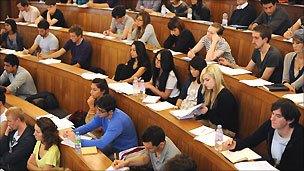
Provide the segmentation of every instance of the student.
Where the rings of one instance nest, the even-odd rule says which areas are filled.
[[[150,1],[144,0],[138,0],[135,10],[136,8],[136,11],[140,11],[143,10],[149,13],[156,12],[160,11],[161,1],[162,0],[148,0]]]
[[[168,4],[167,2],[166,8],[169,10],[166,10],[171,12],[165,15],[169,16],[174,16],[183,17],[187,17],[188,10],[188,6],[187,3],[186,3],[181,0],[170,0]]]
[[[6,130],[8,125],[7,123],[7,119],[5,114],[7,110],[6,106],[5,108],[6,99],[5,92],[2,91],[4,90],[0,90],[0,140],[4,134]]]
[[[63,13],[56,7],[57,0],[46,0],[45,3],[46,6],[47,4],[47,10],[42,13],[41,16],[40,16],[36,19],[35,23],[38,23],[43,19],[47,20],[48,24],[52,26],[62,27],[66,27],[66,24]]]
[[[130,54],[131,58],[129,60],[126,64],[119,64],[116,69],[114,80],[117,81],[121,81],[129,83],[132,83],[135,78],[141,78],[146,82],[150,80],[152,75],[152,69],[151,64],[148,57],[145,46],[142,42],[138,41],[134,41],[131,46],[130,50]]]
[[[187,109],[202,103],[204,102],[203,92],[202,91],[202,87],[203,87],[200,81],[200,76],[202,71],[207,65],[206,61],[200,56],[195,56],[189,63],[189,74],[190,72],[189,80],[187,80],[183,87],[182,87],[180,95],[177,101],[176,106],[182,109]]]
[[[49,170],[55,167],[59,167],[60,163],[60,155],[59,146],[61,141],[57,127],[50,118],[44,117],[40,117],[42,118],[37,119],[34,128],[35,130],[34,135],[37,141],[35,146],[33,152],[27,162],[27,168],[30,170]]]
[[[170,34],[166,40],[164,42],[164,48],[170,49],[177,52],[188,53],[189,50],[194,47],[195,43],[196,43],[193,35],[190,30],[187,29],[182,22],[178,17],[173,17],[168,23],[168,29],[170,30]]]
[[[116,169],[117,169],[128,166],[142,166],[151,163],[153,167],[153,170],[157,171],[161,171],[165,170],[165,165],[167,161],[171,159],[175,156],[181,153],[180,151],[170,139],[170,138],[165,135],[164,131],[160,127],[156,126],[149,126],[144,132],[142,136],[143,145],[145,146],[145,153],[142,155],[131,157],[125,160],[115,160],[112,164],[112,166]]]
[[[172,104],[175,105],[180,93],[179,86],[180,85],[172,54],[168,49],[163,49],[158,52],[155,57],[154,62],[155,65],[153,69],[153,75],[151,81],[145,83],[145,88],[150,91],[151,91],[151,94],[156,95],[161,97],[161,99],[167,101]]]
[[[81,139],[81,145],[84,147],[95,146],[108,156],[121,151],[137,146],[137,135],[132,121],[130,117],[125,113],[116,107],[116,101],[112,96],[108,95],[104,95],[95,102],[96,114],[92,121],[80,127],[75,129],[74,132],[78,132],[82,135],[95,129],[99,127],[102,127],[104,133],[102,137],[98,139],[91,140],[87,140]],[[75,135],[67,132],[67,136],[74,141],[75,139]]]
[[[206,49],[206,53],[207,51],[206,57],[206,61],[218,61],[219,57],[222,57],[226,59],[231,63],[235,63],[235,61],[231,53],[231,51],[230,47],[228,43],[222,36],[224,31],[224,27],[220,24],[218,23],[214,23],[208,27],[207,34],[201,38],[199,42],[195,45],[195,47],[188,52],[188,57],[193,58],[197,52],[198,53],[204,46]]]
[[[282,83],[283,81],[284,85],[288,87],[290,91],[298,93],[303,93],[304,87],[304,29],[300,29],[296,31],[295,30],[293,37],[293,48],[294,52],[287,53],[284,59],[284,63],[283,76]]]
[[[233,12],[231,16],[229,21],[228,22],[229,25],[237,25],[246,26],[248,27],[256,18],[257,14],[255,9],[252,5],[248,3],[248,0],[236,0],[237,7],[236,8]]]
[[[112,19],[110,29],[107,30],[103,32],[104,35],[116,37],[122,39],[122,40],[127,38],[129,33],[132,29],[132,26],[134,22],[133,18],[127,15],[125,7],[121,5],[119,5],[115,7],[112,12]]]
[[[70,40],[69,40],[65,43],[64,47],[57,51],[53,53],[49,54],[40,54],[39,57],[44,59],[49,58],[57,58],[61,56],[70,50],[72,55],[71,64],[72,65],[76,67],[86,69],[90,69],[90,65],[92,52],[92,48],[91,43],[84,39],[83,36],[83,31],[81,27],[77,25],[72,25],[69,30]]]
[[[165,167],[166,169],[164,170],[169,171],[196,171],[197,169],[197,165],[194,160],[189,157],[188,155],[184,154],[179,154],[177,155],[166,162]]]
[[[119,5],[120,5],[120,0],[93,0],[93,3],[100,3],[98,4],[103,3],[107,3],[110,8],[114,8]]]
[[[30,156],[32,151],[33,151],[34,147],[36,141],[33,135],[34,132],[32,127],[27,125],[25,121],[25,115],[21,108],[17,107],[11,107],[7,110],[6,114],[8,125],[4,135],[0,140],[0,169],[7,170],[16,170],[21,171],[26,170],[27,161]]]
[[[292,25],[291,21],[287,13],[283,8],[276,6],[277,0],[261,0],[261,3],[263,7],[263,11],[260,14],[255,20],[248,28],[252,30],[258,25],[264,24],[267,25],[271,28],[273,34],[282,35],[283,35],[286,30]]]
[[[4,68],[5,70],[0,77],[0,87],[3,87],[6,91],[6,93],[11,93],[24,99],[29,96],[32,95],[37,94],[37,90],[32,77],[30,73],[25,69],[23,67],[19,66],[19,61],[18,57],[13,54],[8,54],[4,59]],[[10,84],[6,87],[2,86],[3,84],[8,82],[9,80]]]
[[[16,22],[12,19],[7,19],[5,20],[4,29],[1,29],[0,33],[1,37],[0,41],[0,45],[2,45],[2,47],[18,51],[22,51],[24,47],[23,39],[21,35],[17,30],[17,26]]]
[[[218,125],[222,125],[223,128],[232,131],[237,134],[238,130],[238,105],[235,98],[231,92],[225,86],[223,76],[218,66],[214,64],[212,64],[203,69],[201,76],[201,83],[203,84],[204,98],[205,102],[201,109],[202,114],[196,117],[198,119],[207,119],[213,124]]]
[[[299,119],[301,115],[297,107],[291,100],[282,98],[273,103],[271,109],[272,113],[269,120],[265,122],[252,134],[246,138],[239,140],[229,140],[223,143],[223,149],[233,150],[234,151],[241,150],[246,147],[253,148],[262,142],[266,140],[268,155],[268,162],[274,166],[279,170],[285,171],[294,170],[304,170],[304,153],[303,155],[304,147],[304,141],[303,136],[304,132],[303,126],[299,124]]]
[[[39,46],[40,50],[41,48],[41,53],[44,54],[49,54],[54,52],[58,49],[59,45],[59,42],[55,35],[54,36],[51,32],[50,34],[49,26],[50,26],[48,22],[44,19],[40,21],[37,26],[38,28],[38,34],[33,44],[30,49],[24,49],[23,52],[25,54],[33,54]]]
[[[271,30],[269,26],[264,25],[260,25],[256,27],[255,27],[252,34],[252,44],[253,44],[255,49],[254,49],[251,60],[248,64],[245,69],[251,71],[253,71],[255,67],[256,66],[258,70],[256,76],[265,80],[267,80],[273,83],[281,83],[282,78],[283,62],[283,58],[279,50],[273,46],[270,45],[269,42],[271,38]],[[238,68],[239,66],[238,65],[227,62],[227,60],[223,58],[220,58],[219,63],[220,61],[220,64],[228,66],[234,68]]]
[[[29,5],[29,4],[28,0],[20,0],[20,1],[17,5],[19,12],[18,18],[13,19],[17,22],[21,22],[24,21],[30,23],[34,23],[36,19],[40,16],[40,14],[39,10],[35,6]]]
[[[192,17],[193,20],[199,20],[210,21],[211,17],[210,11],[208,7],[207,7],[203,1],[204,0],[191,0]]]
[[[159,48],[161,47],[157,39],[153,26],[150,21],[150,17],[149,13],[145,12],[146,11],[141,11],[136,15],[134,25],[133,23],[133,27],[128,37],[133,40],[137,40],[142,41],[142,42],[157,48]]]
[[[295,22],[297,23],[293,23],[295,24],[291,26],[293,27],[291,27],[285,32],[283,36],[288,39],[291,38],[292,38],[294,32],[299,29],[304,29],[304,16],[302,16]]]

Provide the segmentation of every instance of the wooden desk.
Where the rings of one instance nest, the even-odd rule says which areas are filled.
[[[109,28],[111,21],[111,11],[107,9],[101,9],[87,8],[85,9],[70,5],[62,4],[58,5],[58,7],[64,14],[66,19],[69,23],[69,25],[73,24],[77,24],[82,26],[85,31],[101,32]],[[251,37],[251,33],[241,31],[230,28],[226,28],[224,32],[224,37],[227,41],[231,47],[232,53],[238,64],[242,66],[246,66],[250,60],[252,52],[254,48],[251,43],[252,39]],[[167,28],[167,24],[170,19],[168,18],[162,17],[158,15],[151,15],[151,22],[153,25],[158,39],[161,45],[163,44],[169,34],[169,29]],[[209,26],[198,21],[183,19],[186,27],[191,30],[197,42],[199,41],[201,37],[205,35]],[[271,44],[275,46],[280,50],[282,54],[292,51],[291,43],[282,41],[283,39],[281,36],[271,39]],[[42,11],[46,8],[44,4],[32,2],[32,4]],[[217,4],[216,6],[220,5],[221,9],[225,9],[221,3],[223,0],[211,2]],[[136,13],[131,11],[127,13],[134,18]],[[224,1],[228,3],[227,0]],[[205,55],[205,52],[202,53]]]
[[[68,168],[72,170],[104,170],[108,168],[111,164],[112,163],[110,159],[102,153],[100,151],[96,154],[92,155],[78,155],[73,148],[69,147],[65,145],[60,145],[61,159],[61,164],[64,168]],[[24,100],[20,98],[13,95],[7,94],[6,96],[7,100],[6,101],[9,106],[16,106],[22,108],[25,114],[26,118],[26,122],[33,126],[34,126],[36,118],[36,117],[41,116],[47,114],[47,112]]]

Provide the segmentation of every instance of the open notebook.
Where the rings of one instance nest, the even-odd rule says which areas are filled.
[[[228,150],[226,151],[222,151],[221,153],[229,160],[233,163],[236,163],[241,161],[254,160],[259,159],[262,157],[256,153],[255,152],[248,148],[245,148],[243,149],[242,150],[233,152]]]
[[[171,114],[177,118],[180,119],[187,119],[192,118],[196,115],[198,115],[202,112],[199,111],[199,107],[200,108],[202,104],[198,104],[200,105],[197,105],[191,108],[187,109],[175,110],[171,110],[170,113]]]

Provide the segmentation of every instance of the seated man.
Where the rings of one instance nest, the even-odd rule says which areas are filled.
[[[46,20],[42,19],[38,24],[38,34],[36,38],[35,39],[34,43],[29,50],[25,49],[23,51],[24,54],[33,54],[39,46],[40,50],[41,48],[41,53],[44,54],[49,54],[54,52],[58,49],[59,45],[59,41],[58,40],[49,30],[49,24]]]
[[[271,30],[269,26],[261,25],[259,25],[253,29],[252,38],[252,42],[255,48],[253,52],[252,57],[245,69],[251,71],[253,71],[256,65],[258,72],[256,76],[265,80],[267,80],[273,83],[281,83],[282,78],[283,66],[283,58],[279,50],[275,47],[270,45],[269,42],[271,38]],[[234,68],[240,67],[236,64],[231,63],[224,58],[220,58],[220,61],[219,59],[220,64],[228,66]]]
[[[27,161],[31,154],[34,148],[36,141],[33,135],[34,132],[32,127],[27,125],[25,122],[25,117],[23,112],[21,108],[17,107],[11,107],[7,110],[6,114],[8,125],[4,135],[0,140],[0,170],[17,170],[19,171],[26,170]]]
[[[197,170],[197,166],[194,160],[189,157],[188,155],[184,154],[179,154],[169,160],[165,165],[166,170],[171,171],[195,171]]]
[[[19,65],[19,61],[18,57],[13,54],[8,54],[4,59],[4,67],[5,71],[2,74],[0,78],[0,87],[2,87],[6,89],[6,93],[11,93],[24,99],[31,95],[33,95],[37,93],[36,87],[35,85],[32,77],[28,71]],[[6,87],[1,86],[3,85],[3,84],[8,82],[9,80],[10,84]]]
[[[82,135],[94,130],[97,128],[102,127],[104,133],[102,137],[98,139],[91,140],[87,140],[81,139],[81,145],[85,147],[91,146],[95,146],[108,156],[112,155],[114,153],[120,152],[127,149],[137,146],[137,135],[132,121],[130,117],[122,111],[116,107],[116,102],[114,98],[107,94],[95,101],[96,114],[94,118],[88,123],[82,126],[75,129],[74,132],[78,132]],[[75,135],[71,132],[67,132],[67,136],[73,141],[75,140]]]
[[[41,16],[40,16],[36,19],[35,23],[39,23],[42,19],[48,20],[46,21],[52,26],[62,27],[66,27],[66,24],[63,13],[58,9],[56,7],[57,0],[46,0],[45,3],[46,6],[47,4],[47,10],[42,13]]]
[[[136,7],[136,11],[140,11],[143,10],[149,13],[156,12],[160,11],[161,1],[162,0],[148,0],[150,1],[144,0],[138,0]]]
[[[89,69],[90,67],[90,63],[92,52],[92,47],[90,43],[91,42],[89,42],[83,38],[83,31],[80,26],[76,25],[73,25],[69,30],[70,40],[69,40],[65,43],[64,47],[57,51],[53,53],[49,54],[42,54],[38,57],[45,58],[56,58],[61,56],[68,51],[71,50],[72,59],[71,60],[71,65],[73,65],[77,67],[85,69]]]
[[[19,13],[18,18],[14,19],[17,22],[26,21],[24,22],[34,23],[36,19],[40,16],[40,13],[38,9],[34,6],[29,5],[29,4],[28,0],[19,0],[21,1],[17,4],[17,8],[18,8],[20,12]]]
[[[170,138],[165,135],[164,131],[160,127],[156,126],[149,126],[144,132],[142,137],[143,145],[144,145],[146,150],[145,154],[138,156],[132,157],[125,160],[115,160],[112,165],[115,169],[128,166],[142,166],[151,163],[153,167],[153,170],[158,171],[160,171],[165,170],[165,166],[166,162],[175,156],[181,153],[180,151],[170,139]]]
[[[114,8],[112,12],[112,20],[110,28],[102,33],[106,35],[116,37],[121,39],[125,39],[128,37],[128,33],[132,30],[133,22],[134,24],[134,19],[126,14],[126,10],[124,6],[120,5]]]
[[[273,34],[282,35],[283,35],[286,30],[292,25],[292,23],[287,13],[283,8],[276,6],[276,4],[277,0],[261,0],[261,3],[263,7],[263,11],[264,10],[249,27],[251,30],[257,26],[258,25],[264,24],[269,26],[271,29]]]
[[[229,21],[228,22],[229,25],[234,25],[249,26],[256,18],[256,11],[254,7],[250,4],[249,5],[248,0],[236,0],[237,6],[235,10],[233,12],[231,16]]]

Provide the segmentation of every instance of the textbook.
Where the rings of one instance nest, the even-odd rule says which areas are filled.
[[[201,112],[200,113],[199,109],[202,105],[203,104],[198,104],[200,105],[197,105],[191,108],[187,109],[175,110],[171,110],[170,113],[171,114],[176,117],[176,118],[181,120],[182,119],[187,119],[194,118],[195,115],[199,115]]]
[[[243,150],[233,152],[228,150],[226,151],[222,151],[221,153],[229,160],[233,163],[235,163],[243,161],[254,160],[259,159],[262,157],[256,153],[249,148],[246,148],[242,149]]]
[[[289,91],[288,86],[287,88],[284,84],[280,83],[276,83],[276,84],[269,85],[265,85],[264,88],[269,91]]]

